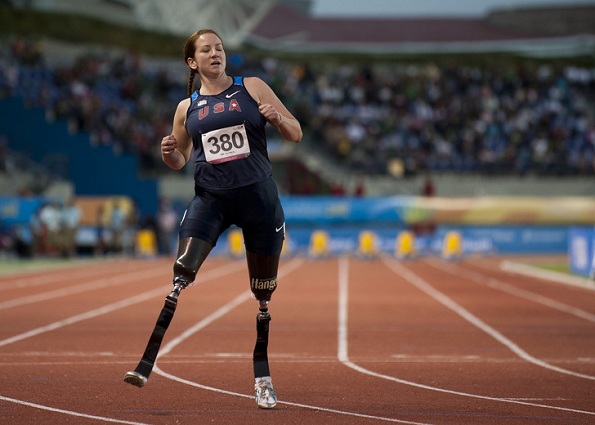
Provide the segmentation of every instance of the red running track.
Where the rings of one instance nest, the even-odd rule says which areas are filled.
[[[453,263],[431,258],[402,262],[390,258],[366,260],[351,257],[316,260],[289,257],[282,261],[279,286],[269,307],[272,317],[269,350],[271,369],[280,404],[273,410],[258,410],[254,402],[251,354],[255,341],[256,302],[250,298],[245,261],[214,257],[207,259],[195,285],[183,291],[156,366],[146,386],[140,389],[122,382],[123,373],[136,367],[171,285],[171,259],[126,259],[93,261],[44,270],[0,274],[0,424],[115,424],[378,424],[387,422],[409,424],[520,424],[595,424],[595,291],[500,271],[500,258],[475,258]]]

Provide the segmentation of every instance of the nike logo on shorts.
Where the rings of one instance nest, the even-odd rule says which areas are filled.
[[[284,222],[281,227],[275,229],[277,233],[278,232],[281,231],[283,228],[284,230],[285,225],[285,222]]]
[[[224,97],[229,98],[230,98],[234,96],[236,94],[240,92],[240,90],[237,90],[236,92],[229,94]]]

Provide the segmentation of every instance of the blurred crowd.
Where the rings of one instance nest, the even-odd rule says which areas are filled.
[[[316,140],[322,140],[329,151],[356,170],[372,173],[376,170],[397,175],[409,175],[424,172],[470,172],[486,174],[507,174],[524,175],[528,173],[562,175],[593,174],[595,163],[595,128],[593,124],[593,110],[595,90],[595,69],[560,68],[544,65],[529,69],[513,65],[490,68],[463,66],[438,67],[430,65],[394,67],[375,72],[370,70],[345,67],[317,78],[316,124],[312,126]]]
[[[55,200],[50,200],[40,205],[31,216],[28,223],[7,227],[1,226],[2,241],[1,248],[4,253],[13,252],[20,257],[57,256],[68,258],[77,254],[77,243],[76,238],[81,219],[81,210],[72,198],[63,203]]]
[[[516,59],[486,60],[484,65],[457,63],[436,65],[429,60],[422,64],[367,62],[347,64],[318,61],[308,63],[258,57],[245,53],[228,52],[228,75],[257,75],[269,83],[302,123],[306,148],[327,155],[357,173],[405,176],[432,172],[475,173],[490,175],[595,175],[595,67],[582,67]],[[137,153],[142,168],[153,173],[168,172],[159,159],[158,140],[170,131],[174,107],[186,94],[187,71],[183,65],[155,61],[133,52],[117,53],[108,51],[84,54],[65,64],[48,67],[37,43],[20,38],[3,42],[0,57],[0,96],[22,96],[29,105],[46,108],[48,119],[67,119],[73,131],[90,131],[93,143],[113,146],[116,151]]]
[[[57,257],[68,258],[83,254],[98,256],[142,256],[173,255],[177,250],[177,230],[186,204],[166,198],[160,200],[156,213],[140,217],[132,199],[122,196],[112,197],[73,197],[63,201],[52,198],[29,197],[30,203],[22,209],[31,210],[31,214],[12,217],[11,223],[6,223],[0,220],[0,259],[7,257],[33,258],[38,257],[53,258]],[[21,207],[14,199],[12,205],[5,208],[15,210]]]

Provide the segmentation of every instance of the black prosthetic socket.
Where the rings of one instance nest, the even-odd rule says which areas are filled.
[[[192,283],[196,276],[198,270],[212,249],[212,245],[205,241],[197,238],[188,237],[180,239],[178,248],[177,259],[173,266],[174,276],[174,285],[179,284],[185,287]]]
[[[255,298],[260,301],[270,301],[271,297],[277,286],[277,277],[280,255],[266,256],[267,255],[255,254],[250,252],[246,252],[248,266],[250,278],[250,288]]]
[[[257,378],[259,377],[270,376],[267,350],[268,346],[269,325],[271,318],[268,309],[268,301],[260,301],[260,305],[259,312],[256,318],[256,323],[257,337],[253,355],[253,359],[254,377]]]

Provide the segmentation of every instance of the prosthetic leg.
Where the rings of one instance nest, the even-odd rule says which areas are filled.
[[[268,348],[269,325],[271,318],[268,309],[268,304],[274,291],[277,286],[277,273],[279,256],[265,256],[246,252],[251,282],[251,290],[254,297],[259,303],[259,311],[256,318],[256,325],[257,337],[253,355],[253,363],[255,382],[255,394],[257,406],[264,409],[271,409],[275,407],[277,403],[277,398],[273,388],[269,366],[267,349]]]
[[[268,346],[269,324],[271,319],[268,309],[268,301],[259,301],[259,312],[256,318],[256,325],[257,337],[253,355],[253,365],[255,378],[270,376],[270,371],[269,367],[267,350]]]
[[[184,282],[174,282],[174,287],[171,293],[166,297],[164,306],[159,315],[156,324],[140,361],[134,371],[130,371],[126,373],[123,379],[123,381],[140,388],[144,387],[152,370],[166,331],[174,315],[177,304],[177,300],[182,289],[187,286]]]
[[[123,380],[132,385],[142,388],[146,383],[153,368],[162,342],[166,331],[173,317],[181,291],[194,281],[197,272],[203,262],[211,251],[212,246],[205,241],[193,238],[185,238],[180,240],[177,259],[174,265],[174,276],[173,283],[174,287],[171,293],[166,298],[164,307],[162,309],[143,355],[135,370],[126,373]]]

